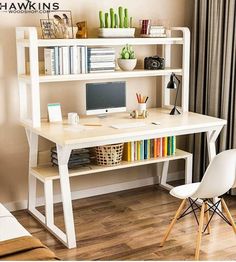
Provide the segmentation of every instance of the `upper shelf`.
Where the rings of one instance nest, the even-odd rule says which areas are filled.
[[[124,71],[118,70],[114,72],[96,73],[79,74],[61,75],[40,75],[39,78],[39,82],[44,83],[50,82],[69,81],[90,80],[114,79],[128,78],[145,77],[160,76],[169,75],[173,72],[178,75],[182,75],[182,69],[180,68],[165,68],[167,69],[159,70],[152,70],[136,69],[132,71]],[[19,80],[27,82],[28,82],[32,81],[29,75],[19,75]]]
[[[183,44],[184,42],[182,37],[167,37],[165,38],[98,38],[76,39],[38,39],[36,42],[38,47],[53,46],[70,46],[74,45],[89,46],[101,46],[105,45],[112,46],[121,46],[126,44],[137,45],[155,45],[161,44],[159,45],[166,44]],[[20,39],[16,42],[26,47],[29,47],[30,43],[28,39]]]

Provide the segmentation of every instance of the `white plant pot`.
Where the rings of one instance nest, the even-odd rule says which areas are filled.
[[[99,28],[98,31],[98,35],[99,37],[108,38],[118,38],[125,37],[129,38],[130,37],[134,37],[135,35],[135,28]]]
[[[133,59],[124,59],[118,58],[118,64],[120,68],[124,71],[130,71],[134,70],[135,67],[137,63],[137,58]]]

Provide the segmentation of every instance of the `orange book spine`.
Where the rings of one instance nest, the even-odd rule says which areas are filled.
[[[163,157],[167,156],[167,138],[165,137],[163,138],[162,139],[162,155]]]
[[[157,139],[153,139],[154,149],[153,157],[156,158],[157,156]]]
[[[156,140],[156,157],[157,157],[161,156],[160,151],[160,140],[162,139],[159,138],[157,139]]]

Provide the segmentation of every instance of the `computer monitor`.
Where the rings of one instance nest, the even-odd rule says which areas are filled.
[[[121,112],[125,112],[126,110],[126,82],[124,81],[118,81],[120,82],[87,83],[86,86],[86,114],[89,115],[103,115],[108,113]]]

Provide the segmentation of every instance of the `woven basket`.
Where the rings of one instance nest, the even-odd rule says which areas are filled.
[[[99,146],[95,148],[96,156],[96,160],[98,165],[103,166],[112,166],[119,165],[122,159],[123,149],[124,144],[122,143],[118,144],[108,145],[103,146]]]

